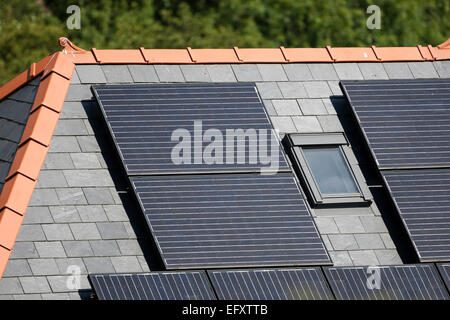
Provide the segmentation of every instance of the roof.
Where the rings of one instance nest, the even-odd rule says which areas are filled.
[[[93,134],[91,112],[92,96],[88,88],[92,83],[131,82],[124,78],[111,80],[106,72],[110,65],[128,65],[128,70],[135,70],[129,77],[132,82],[154,82],[136,78],[141,69],[130,66],[158,64],[187,65],[233,66],[237,79],[232,76],[229,81],[255,81],[274,126],[286,133],[301,131],[342,131],[335,109],[342,103],[337,83],[339,79],[354,79],[353,63],[360,63],[376,74],[371,65],[386,65],[397,62],[426,63],[450,60],[450,39],[437,47],[428,46],[385,48],[370,47],[364,48],[319,48],[231,49],[171,49],[101,50],[93,49],[86,51],[77,47],[65,38],[60,38],[63,51],[55,53],[32,65],[20,75],[0,88],[0,103],[29,84],[34,78],[39,80],[36,95],[31,102],[29,116],[0,196],[0,275],[4,272],[15,241],[32,196],[36,199],[31,202],[35,208],[67,209],[67,204],[79,205],[73,201],[64,203],[59,199],[40,203],[35,189],[38,177],[45,162],[50,169],[49,157],[45,160],[51,144],[60,148],[61,160],[66,152],[80,154],[94,151],[99,154],[102,169],[89,170],[89,178],[79,175],[88,174],[84,171],[68,172],[62,163],[62,173],[47,173],[49,177],[40,176],[41,189],[36,189],[41,194],[54,192],[53,186],[59,192],[68,194],[95,187],[109,188],[113,197],[119,197],[110,176],[103,173],[111,168],[110,162],[98,146],[99,142],[92,141]],[[375,258],[378,264],[387,262],[374,254],[368,254],[375,242],[380,242],[377,254],[384,250],[397,264],[401,262],[376,206],[369,213],[348,214],[344,219],[337,218],[324,211],[316,215],[316,221],[327,245],[334,250],[333,258],[341,263],[355,263],[359,259],[365,262]],[[302,63],[317,67],[315,63],[336,64],[334,69],[342,71],[339,75],[323,77],[308,76],[303,79],[292,74],[284,75],[286,68],[279,69],[278,65],[301,65]],[[269,76],[262,75],[255,77],[238,74],[241,64],[267,64],[274,64],[266,67],[258,66],[258,70],[268,70]],[[46,234],[25,241],[34,247],[44,242],[52,244],[76,241],[62,237],[51,237]],[[68,147],[62,148],[53,137],[60,116],[64,118],[60,124],[66,126],[55,135]],[[29,264],[28,259],[34,260],[57,259],[39,254],[18,259]],[[67,180],[59,185],[44,182],[60,174]],[[18,293],[27,293],[21,279],[17,274],[13,276],[7,275],[6,279],[20,279]],[[66,116],[72,112],[68,107],[76,104],[85,114]],[[180,81],[173,70],[171,77],[164,79],[158,73],[161,82]],[[126,237],[103,236],[100,231],[100,239],[107,241],[117,241]],[[47,229],[57,219],[50,219],[35,229]],[[427,73],[420,68],[413,71],[415,78],[420,77]],[[72,226],[67,226],[61,221],[61,228],[71,230]],[[57,274],[52,274],[48,281],[56,281]],[[111,205],[123,206],[120,200],[116,200]],[[284,76],[276,77],[275,72],[280,69]],[[80,125],[84,128],[82,134],[80,128],[72,128],[71,125]],[[434,70],[430,77],[440,77]],[[90,243],[99,237],[87,238]],[[65,258],[71,258],[66,249]],[[209,82],[219,81],[208,77]],[[95,184],[89,184],[94,176]],[[73,148],[69,141],[75,141]],[[448,76],[448,71],[441,71]]]

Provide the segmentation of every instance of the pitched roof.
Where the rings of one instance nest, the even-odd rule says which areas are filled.
[[[78,48],[66,38],[61,38],[60,43],[63,48],[61,52],[55,53],[30,66],[27,70],[0,88],[0,101],[35,78],[41,76],[38,91],[34,100],[27,123],[0,197],[0,278],[4,270],[23,219],[40,171],[48,150],[70,83],[75,65],[86,64],[169,64],[246,63],[284,63],[319,62],[331,63],[350,62],[423,61],[444,60],[450,59],[450,39],[439,46],[393,47],[378,48],[374,46],[363,48],[295,48],[243,49],[235,47],[231,49],[147,49],[141,48],[133,50],[98,50],[94,48],[88,51]]]

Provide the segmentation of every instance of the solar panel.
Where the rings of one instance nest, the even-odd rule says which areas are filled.
[[[433,79],[431,80],[385,80],[363,81],[341,81],[341,85],[353,109],[377,161],[380,169],[450,166],[450,79]]]
[[[324,268],[325,275],[335,295],[338,300],[448,300],[449,296],[444,286],[434,265],[428,264],[421,264],[419,265],[409,265],[393,266],[371,267],[373,269],[367,269],[367,267],[332,267]]]
[[[450,263],[440,263],[442,264],[437,264],[438,270],[441,275],[442,279],[443,279],[446,286],[450,293]]]
[[[89,275],[90,282],[95,293],[99,300],[217,300],[205,272],[203,271],[192,271],[190,272],[159,272],[135,274],[103,274]]]
[[[383,170],[382,174],[386,180],[387,184],[399,210],[401,218],[409,234],[421,261],[423,262],[442,261],[450,260],[450,168],[448,169],[396,170]]]
[[[274,175],[246,174],[150,176],[130,178],[153,236],[158,246],[165,265],[169,269],[182,268],[248,266],[275,266],[323,264],[330,264],[330,260],[321,238],[296,184],[292,173],[281,173]]]
[[[129,175],[141,174],[158,174],[171,173],[260,171],[261,167],[269,167],[265,162],[269,158],[261,159],[260,150],[265,155],[278,155],[279,170],[290,171],[272,128],[254,83],[234,83],[232,84],[175,84],[127,85],[108,85],[94,86],[94,93],[100,105],[125,167]],[[267,152],[259,147],[261,143],[270,148]]]
[[[263,269],[247,270],[213,270],[207,271],[219,300],[333,300],[333,294],[328,286],[320,268],[317,267],[313,268],[289,269],[273,269],[267,270]]]

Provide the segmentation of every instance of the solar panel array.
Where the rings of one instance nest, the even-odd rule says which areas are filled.
[[[421,261],[441,261],[450,260],[450,169],[424,169],[420,170],[392,170],[382,171],[382,174],[385,178],[395,201],[400,210],[402,219],[407,229],[419,255]]]
[[[329,264],[329,259],[319,234],[291,173],[281,173],[274,175],[244,174],[193,175],[130,177],[144,211],[146,218],[158,245],[166,267],[170,269],[208,267],[291,265],[302,264]]]
[[[450,292],[450,263],[442,263],[437,265],[438,269],[445,284],[449,292]]]
[[[208,271],[212,283],[218,296],[219,300],[330,300],[334,299],[332,292],[328,286],[320,268],[314,268],[288,269],[275,269],[265,270],[261,269],[251,270],[212,270]]]
[[[259,171],[264,165],[249,146],[250,140],[256,148],[260,132],[269,142],[273,137],[272,128],[254,84],[241,83],[231,84],[183,84],[115,85],[95,86],[95,92],[120,153],[123,162],[128,174],[133,175],[190,172],[213,172]],[[215,163],[206,162],[203,156],[205,148],[214,139],[201,136],[208,133],[214,136],[218,129],[224,140],[232,138],[239,142],[234,145],[234,155],[230,156],[225,147]],[[174,163],[172,151],[184,139],[179,136],[185,136],[191,148],[189,157],[183,159],[183,152],[177,149],[176,155],[182,163]],[[249,130],[249,136],[242,135],[225,136],[227,130],[232,131],[238,129]],[[280,149],[278,153],[280,170],[290,170]],[[211,162],[216,154],[211,153]],[[238,144],[244,147],[239,149]]]
[[[94,290],[99,300],[216,300],[215,296],[205,272],[203,271],[192,271],[190,272],[165,272],[153,273],[131,274],[109,274],[89,275],[89,279]]]
[[[342,81],[341,84],[348,99],[355,112],[364,133],[379,165],[379,169],[396,168],[450,166],[450,79],[432,79],[430,80],[388,80],[360,81]]]
[[[440,261],[448,261],[450,257],[450,79],[431,79],[429,80],[410,80],[342,81],[341,85],[352,107],[374,157],[395,201],[401,217],[415,247],[418,256],[421,262]]]
[[[203,130],[210,129],[225,135],[227,130],[256,129],[274,138],[271,126],[254,84],[244,83],[227,84],[203,84],[113,85],[95,86],[94,91],[129,178],[165,265],[166,269],[211,268],[327,264],[331,261],[289,166],[284,157],[278,141],[273,146],[259,135],[250,137],[269,149],[268,153],[278,155],[279,164],[277,174],[261,175],[261,169],[268,166],[262,161],[254,162],[253,144],[233,144],[235,148],[234,161],[230,164],[208,164],[201,162],[195,163],[195,155],[201,153],[206,144],[194,145],[203,138],[195,138],[194,121],[201,121]],[[172,160],[172,151],[179,141],[171,141],[172,133],[179,129],[192,138],[189,143],[194,153],[193,162],[177,164]],[[245,157],[238,155],[238,149],[245,152]],[[230,155],[224,149],[224,158]]]
[[[434,265],[428,264],[422,264],[420,265],[408,265],[394,266],[372,267],[370,270],[365,267],[339,267],[341,268],[329,267],[324,269],[326,277],[335,295],[338,300],[448,300],[449,296]]]

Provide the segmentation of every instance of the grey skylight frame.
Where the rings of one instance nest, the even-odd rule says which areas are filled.
[[[286,136],[287,146],[294,162],[296,168],[308,197],[314,206],[340,204],[370,204],[372,200],[371,194],[365,182],[365,180],[356,162],[352,161],[353,157],[348,141],[344,133],[321,133],[319,134],[290,134]],[[351,174],[359,192],[350,194],[348,193],[328,195],[322,193],[305,156],[303,150],[304,147],[326,148],[327,147],[338,147]]]

